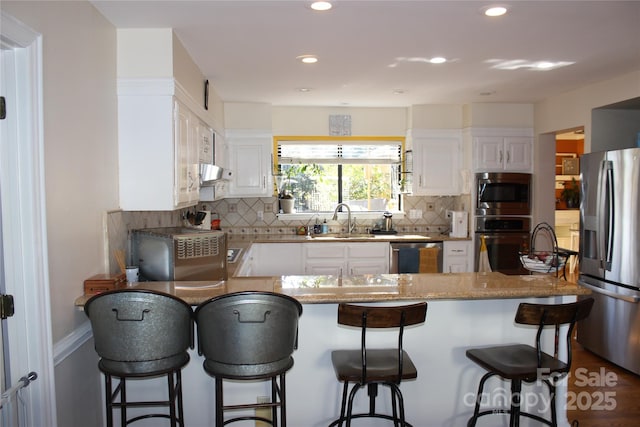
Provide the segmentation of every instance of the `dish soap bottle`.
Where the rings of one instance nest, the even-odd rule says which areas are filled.
[[[329,228],[326,219],[323,221],[322,228],[322,234],[328,234],[329,232]]]

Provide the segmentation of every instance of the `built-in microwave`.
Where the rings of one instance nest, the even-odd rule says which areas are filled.
[[[489,215],[531,215],[531,174],[523,173],[506,173],[498,172],[492,173],[486,172],[476,174],[476,215],[482,216]]]

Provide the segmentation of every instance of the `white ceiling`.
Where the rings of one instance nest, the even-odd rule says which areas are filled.
[[[380,107],[408,106],[417,104],[491,102],[529,103],[640,69],[640,1],[505,1],[511,11],[502,18],[486,18],[481,11],[491,1],[355,0],[337,0],[333,9],[327,12],[313,12],[304,0],[272,1],[268,0],[132,1],[91,1],[117,28],[172,28],[224,102],[260,102],[278,105]],[[575,64],[550,71],[520,69],[508,71],[492,68],[492,60],[567,61]],[[406,58],[428,58],[441,55],[453,61],[436,65]],[[306,54],[318,55],[319,63],[303,66],[295,57]],[[301,93],[298,88],[310,88],[311,92]]]

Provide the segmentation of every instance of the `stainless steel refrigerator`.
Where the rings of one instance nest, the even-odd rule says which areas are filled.
[[[577,339],[587,349],[630,371],[640,374],[640,155],[640,147],[621,150],[592,153],[582,156],[580,161],[581,175],[580,250],[580,274],[579,283],[591,289],[596,300],[590,316],[578,324]]]

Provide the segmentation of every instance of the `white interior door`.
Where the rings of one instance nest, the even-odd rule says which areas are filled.
[[[0,420],[2,427],[25,426],[56,426],[55,392],[53,369],[53,355],[50,326],[50,309],[46,228],[46,207],[44,203],[44,185],[42,113],[42,41],[40,35],[0,10],[0,94],[6,98],[6,119],[0,121],[0,222],[2,281],[3,290],[14,297],[15,315],[3,322],[3,345],[6,386],[10,385],[9,391],[20,389],[23,404],[19,409],[19,419]],[[30,372],[37,372],[38,379],[26,387],[21,387],[23,378],[28,382],[32,377]]]

